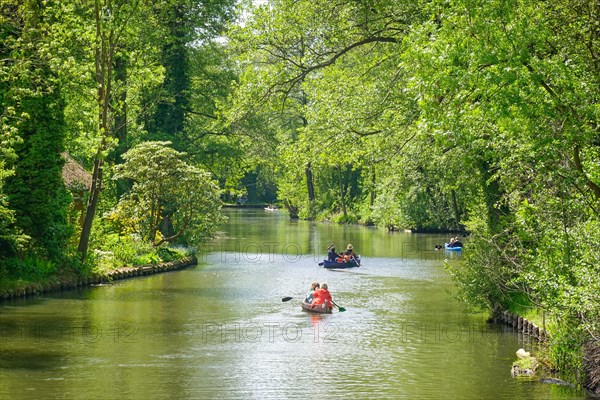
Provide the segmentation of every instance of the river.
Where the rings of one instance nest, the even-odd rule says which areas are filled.
[[[0,304],[0,399],[349,399],[585,399],[586,395],[572,388],[512,378],[509,371],[520,347],[535,352],[536,344],[504,327],[486,323],[486,315],[470,315],[454,296],[455,288],[444,268],[444,259],[459,264],[461,255],[433,249],[444,241],[445,236],[388,232],[382,229],[288,220],[284,213],[244,209],[225,209],[228,219],[216,239],[199,247],[199,265],[184,270],[114,282],[110,284]],[[327,282],[336,303],[347,310],[329,315],[314,315],[301,311],[300,302],[313,280]],[[362,257],[361,268],[333,271],[318,266],[330,241],[336,243],[339,251],[350,242]]]

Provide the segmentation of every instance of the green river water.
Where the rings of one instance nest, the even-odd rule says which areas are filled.
[[[200,248],[198,265],[184,270],[126,280],[81,290],[45,295],[21,301],[0,303],[0,399],[363,399],[585,399],[586,395],[572,388],[512,378],[509,371],[520,346],[535,353],[535,344],[508,328],[486,323],[486,315],[469,315],[453,296],[454,286],[444,268],[444,259],[460,264],[460,255],[434,250],[434,245],[443,243],[446,236],[388,232],[377,228],[290,221],[285,213],[259,210],[225,209],[230,221],[221,228],[218,238]],[[335,301],[348,311],[316,316],[301,310],[300,302],[313,280],[328,283]],[[333,271],[318,266],[332,240],[339,250],[350,242],[363,259],[361,268]],[[294,300],[281,302],[287,295]]]

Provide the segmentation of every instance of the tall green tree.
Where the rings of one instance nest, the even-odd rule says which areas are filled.
[[[188,116],[195,111],[192,108],[192,66],[195,61],[191,58],[201,56],[203,52],[195,52],[194,47],[203,45],[221,34],[225,25],[233,16],[233,0],[204,1],[190,0],[166,0],[154,4],[153,12],[160,25],[163,35],[160,48],[160,60],[165,72],[165,77],[160,87],[149,92],[146,99],[148,107],[151,111],[145,119],[146,130],[155,138],[166,138],[172,141],[176,147],[186,148],[185,128]]]
[[[184,238],[197,241],[210,236],[222,220],[219,210],[221,206],[218,184],[210,178],[208,173],[187,163],[184,158],[185,154],[172,149],[169,142],[143,142],[124,154],[125,163],[116,167],[115,179],[126,178],[134,182],[131,191],[121,199],[115,210],[113,220],[118,220],[128,229],[140,234],[144,239],[158,246],[166,242],[171,243]]]
[[[553,335],[552,352],[556,366],[574,380],[581,380],[581,349],[585,342],[597,337],[599,308],[589,300],[599,285],[597,265],[590,263],[589,254],[596,254],[600,235],[590,233],[599,222],[598,125],[597,103],[599,95],[598,53],[600,45],[597,21],[600,10],[595,3],[563,2],[550,4],[505,2],[477,3],[459,1],[452,4],[438,4],[431,10],[436,17],[412,33],[413,53],[406,54],[414,73],[414,92],[422,97],[421,110],[442,148],[460,148],[469,171],[481,181],[481,190],[470,204],[471,216],[466,222],[473,233],[465,268],[453,271],[466,300],[490,309],[501,309],[519,304],[523,307],[538,307],[552,315],[557,327]],[[567,28],[564,21],[574,21]]]
[[[82,82],[96,87],[94,99],[87,98],[84,104],[88,104],[90,113],[85,124],[91,132],[92,147],[88,148],[93,163],[92,180],[79,241],[78,251],[84,258],[87,253],[93,224],[101,198],[105,172],[111,151],[117,146],[119,139],[128,140],[130,124],[141,112],[139,102],[129,101],[130,97],[134,98],[141,92],[140,85],[154,86],[163,76],[156,77],[156,60],[146,56],[153,53],[153,48],[149,42],[143,41],[148,47],[135,46],[141,36],[148,34],[150,38],[156,38],[152,32],[155,23],[146,4],[138,1],[130,2],[107,0],[94,0],[90,12],[72,13],[70,9],[66,10],[68,16],[72,18],[73,25],[78,21],[86,27],[91,20],[93,30],[87,31],[84,38],[89,41],[88,47],[91,51],[82,56],[88,68],[92,69],[93,82]],[[119,147],[117,154],[123,153],[124,149]]]
[[[0,7],[0,55],[0,67],[0,188],[0,258],[14,256],[19,248],[19,231],[15,224],[14,210],[9,207],[7,196],[4,189],[4,183],[6,178],[15,172],[9,165],[14,163],[15,158],[14,145],[20,140],[16,128],[17,119],[10,90],[13,75],[11,71],[14,59],[11,55],[19,36],[20,21],[17,4],[3,3]]]
[[[65,130],[64,113],[64,102],[56,73],[52,69],[50,47],[45,33],[52,22],[46,11],[46,6],[33,1],[14,3],[4,3],[2,10],[13,25],[14,31],[8,34],[5,43],[13,48],[4,50],[11,60],[9,73],[12,78],[3,97],[15,118],[13,127],[20,140],[14,143],[13,148],[16,157],[10,165],[14,172],[6,181],[5,190],[8,196],[8,203],[15,212],[16,226],[31,238],[30,249],[41,256],[57,260],[64,254],[70,231],[67,222],[67,207],[70,197],[62,181],[61,170],[63,163],[61,153],[64,149]]]
[[[362,3],[348,2],[335,3],[321,2],[274,1],[253,11],[251,18],[231,33],[233,47],[245,67],[234,97],[234,105],[229,116],[235,119],[267,110],[280,110],[283,115],[297,111],[296,129],[290,123],[280,125],[287,136],[279,138],[282,167],[300,163],[305,175],[283,174],[280,180],[280,193],[294,200],[300,184],[305,185],[308,201],[302,206],[304,215],[311,215],[311,200],[333,187],[338,189],[337,205],[322,203],[317,207],[346,209],[346,184],[351,183],[356,190],[358,181],[340,184],[339,179],[331,180],[324,188],[315,187],[314,181],[325,182],[318,177],[320,168],[339,170],[338,165],[350,165],[355,170],[375,160],[385,165],[381,150],[389,135],[397,136],[400,143],[409,140],[411,133],[388,124],[395,119],[397,125],[408,126],[415,118],[412,106],[392,100],[402,95],[392,89],[400,86],[403,76],[398,66],[403,37],[407,34],[410,25],[419,22],[422,17],[418,4],[399,1]],[[370,183],[371,193],[364,200],[370,203],[377,184]],[[380,176],[369,165],[364,176]],[[358,201],[363,197],[359,192],[353,201]]]
[[[237,72],[233,61],[226,51],[226,45],[215,41],[207,41],[190,49],[190,103],[187,116],[185,133],[186,151],[194,162],[211,172],[218,180],[222,188],[232,196],[241,194],[243,185],[241,181],[247,172],[253,170],[255,156],[250,152],[251,148],[248,144],[251,140],[249,136],[235,134],[235,129],[226,125],[223,121],[221,108],[225,106],[230,92],[231,83],[237,79]],[[261,160],[267,160],[271,158],[262,156]]]
[[[127,19],[126,15],[130,10],[119,7],[119,4],[113,4],[111,0],[95,0],[93,9],[95,33],[93,43],[95,74],[95,80],[97,91],[97,129],[99,141],[94,158],[92,181],[83,222],[78,248],[78,252],[85,258],[87,254],[91,231],[100,198],[104,176],[104,163],[115,134],[114,126],[111,122],[113,116],[111,105],[115,54],[119,46],[119,40],[123,40],[118,33]]]

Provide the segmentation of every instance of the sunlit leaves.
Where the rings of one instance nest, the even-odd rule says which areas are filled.
[[[125,163],[116,167],[115,179],[130,179],[133,183],[131,191],[122,198],[111,218],[114,222],[123,227],[128,225],[117,221],[124,220],[134,223],[133,229],[148,241],[158,244],[163,241],[171,242],[186,235],[191,239],[198,240],[210,235],[222,219],[219,212],[221,205],[218,186],[205,171],[187,163],[183,154],[169,147],[170,142],[143,142],[123,155]],[[172,226],[167,230],[165,226]],[[160,230],[161,235],[157,236]]]

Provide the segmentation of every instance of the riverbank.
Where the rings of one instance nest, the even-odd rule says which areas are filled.
[[[555,375],[561,375],[560,371],[556,371],[552,367],[548,367],[552,364],[547,352],[554,347],[556,349],[557,344],[552,342],[552,334],[546,331],[545,322],[542,327],[524,317],[509,311],[501,311],[493,314],[489,321],[492,322],[506,325],[512,327],[514,332],[526,336],[531,340],[543,343],[547,350],[536,356],[539,357],[540,372],[536,372],[536,368],[523,367],[517,363],[513,363],[513,368],[511,372],[513,377],[524,375],[536,375],[540,376],[540,381],[544,383],[550,383],[575,387],[579,385],[588,392],[588,394],[600,398],[600,341],[594,340],[587,341],[582,347],[581,352],[582,363],[581,368],[581,372],[585,378],[572,382],[568,382],[561,379],[557,379]]]
[[[231,208],[252,209],[263,209],[268,206],[270,205],[268,204],[259,203],[257,204],[250,204],[246,203],[242,204],[228,203],[222,204],[222,208]]]
[[[189,256],[178,260],[167,262],[129,267],[123,267],[103,273],[95,273],[85,276],[64,276],[51,278],[45,282],[32,283],[30,282],[19,284],[16,287],[8,289],[0,289],[0,301],[8,301],[16,299],[20,299],[42,294],[85,287],[113,282],[112,281],[178,270],[197,264],[197,258],[194,256]]]
[[[500,323],[513,327],[517,333],[518,332],[528,336],[540,342],[543,342],[547,340],[548,334],[545,327],[540,327],[534,322],[530,321],[526,318],[508,311],[496,312],[491,318],[491,322]]]

